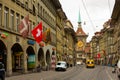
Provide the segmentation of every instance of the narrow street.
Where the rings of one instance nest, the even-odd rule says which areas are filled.
[[[116,74],[114,74],[112,73],[112,69],[111,67],[103,66],[96,66],[96,67],[92,69],[93,68],[87,68],[84,66],[76,66],[74,67],[66,69],[68,70],[64,72],[58,71],[43,71],[39,73],[34,73],[22,75],[9,77],[6,77],[6,80],[118,80]]]
[[[0,64],[1,62],[0,69],[0,80],[117,80],[120,73],[120,33],[120,0],[0,0]],[[116,67],[117,73],[112,73],[113,67]],[[54,71],[60,69],[65,71]],[[94,67],[92,68],[86,68],[88,67]]]

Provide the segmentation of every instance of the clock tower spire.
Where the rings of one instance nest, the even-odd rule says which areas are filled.
[[[84,61],[85,58],[82,57],[85,57],[85,52],[86,40],[88,36],[89,35],[85,35],[87,34],[83,31],[81,23],[82,23],[81,18],[80,11],[79,9],[78,20],[78,27],[76,33],[77,40],[78,42],[76,44],[76,57],[77,55],[76,60],[77,62]]]

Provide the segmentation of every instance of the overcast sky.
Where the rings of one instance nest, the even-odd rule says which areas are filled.
[[[59,0],[65,13],[66,13],[67,18],[70,20],[73,25],[75,31],[77,30],[78,26],[78,17],[79,11],[80,11],[82,23],[82,27],[85,33],[90,35],[89,36],[89,38],[88,36],[87,41],[90,41],[92,36],[93,36],[96,31],[100,31],[103,27],[104,22],[106,22],[109,18],[110,20],[113,9],[115,1],[116,0]]]

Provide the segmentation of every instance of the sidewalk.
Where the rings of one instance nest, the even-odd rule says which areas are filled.
[[[34,80],[44,80],[46,78],[50,77],[54,77],[60,74],[62,74],[53,70],[48,70],[50,71],[44,71],[33,73],[23,74],[14,76],[6,77],[6,79],[4,80],[33,80],[33,77],[36,78]],[[71,70],[75,67],[70,67],[66,70]]]

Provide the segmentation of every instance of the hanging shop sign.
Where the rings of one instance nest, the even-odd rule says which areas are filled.
[[[0,34],[1,38],[7,38],[8,34],[9,33],[3,32],[1,33]]]
[[[54,48],[53,46],[52,50],[56,50],[55,46]]]
[[[52,55],[51,65],[52,69],[54,69],[56,64],[56,55]]]
[[[33,45],[35,44],[35,41],[32,40],[28,40],[27,43]]]
[[[24,53],[22,52],[17,52],[16,51],[15,56],[20,56]]]
[[[42,42],[40,42],[39,45],[40,47],[44,47],[44,43]]]

